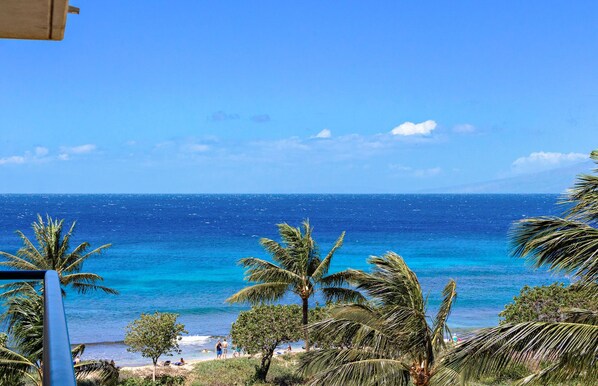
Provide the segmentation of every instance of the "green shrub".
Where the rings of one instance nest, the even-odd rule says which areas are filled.
[[[513,303],[507,304],[504,310],[498,315],[502,319],[500,324],[509,323],[519,323],[531,321],[552,322],[560,322],[564,320],[565,316],[563,310],[570,308],[578,308],[592,310],[598,310],[598,299],[595,287],[582,289],[575,286],[566,286],[561,283],[554,283],[547,286],[523,287],[519,295],[515,297]]]
[[[162,375],[156,377],[156,382],[154,383],[150,377],[144,378],[133,377],[125,379],[119,383],[119,386],[153,386],[157,385],[164,386],[180,386],[185,384],[185,377],[181,376]]]
[[[263,385],[292,386],[303,385],[304,380],[296,376],[295,372],[298,365],[296,355],[292,355],[287,358],[276,357],[272,362],[266,382],[254,381],[255,367],[260,364],[260,360],[256,358],[237,358],[225,360],[211,361],[207,361],[196,364],[190,377],[189,385],[194,386],[223,386],[234,385],[241,386],[250,385],[254,386]]]

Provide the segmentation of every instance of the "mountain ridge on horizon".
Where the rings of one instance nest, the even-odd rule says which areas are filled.
[[[577,176],[583,173],[590,173],[592,168],[593,163],[590,160],[564,167],[510,177],[496,179],[467,184],[422,190],[417,193],[478,194],[563,194],[574,184]]]

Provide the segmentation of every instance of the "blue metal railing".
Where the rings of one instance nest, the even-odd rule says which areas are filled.
[[[43,280],[44,286],[44,315],[43,338],[43,386],[76,386],[72,356],[59,278],[56,271],[49,270],[47,271],[0,271],[0,280]]]

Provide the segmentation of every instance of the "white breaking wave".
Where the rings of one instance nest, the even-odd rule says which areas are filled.
[[[188,335],[190,336],[182,336],[181,341],[180,339],[179,344],[184,345],[199,345],[206,344],[210,342],[211,338],[210,336],[192,335]]]

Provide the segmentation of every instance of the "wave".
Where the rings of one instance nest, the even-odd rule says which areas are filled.
[[[80,343],[82,342],[76,343],[71,343],[71,346],[82,344],[86,346],[105,346],[120,345],[124,345],[124,341],[120,340],[122,341],[106,341],[96,342],[92,342]]]
[[[222,339],[224,336],[200,335],[190,335],[186,336],[182,336],[178,343],[181,345],[200,345],[210,343],[211,340]],[[80,344],[84,344],[86,346],[105,346],[124,345],[124,341],[120,340],[121,341],[105,341],[97,342],[77,343],[73,343],[72,346]]]
[[[191,335],[187,336],[182,336],[181,340],[179,342],[180,345],[200,345],[209,343],[214,337],[210,336],[196,335]]]

